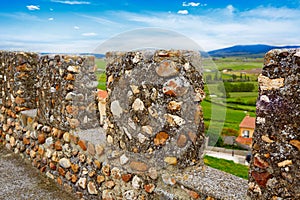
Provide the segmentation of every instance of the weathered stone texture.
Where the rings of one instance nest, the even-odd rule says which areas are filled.
[[[3,141],[6,147],[12,150],[17,147],[24,151],[25,149],[23,145],[21,149],[20,140],[27,144],[30,144],[29,137],[35,137],[35,135],[28,133],[26,137],[22,137],[23,131],[22,133],[23,126],[31,122],[26,120],[26,124],[22,123],[22,120],[19,120],[18,117],[21,111],[32,109],[36,108],[36,73],[38,54],[33,53],[15,52],[10,52],[0,51],[0,94],[0,142]],[[35,151],[30,152],[28,149],[28,153],[31,157],[35,157]]]
[[[76,194],[79,199],[205,199],[216,199],[245,199],[243,190],[238,192],[233,185],[239,188],[247,187],[246,181],[229,174],[201,166],[201,152],[203,137],[203,125],[202,110],[198,103],[204,98],[203,85],[198,53],[187,51],[160,51],[135,52],[108,54],[108,85],[109,101],[107,106],[109,121],[107,135],[103,129],[88,129],[99,123],[97,109],[95,102],[96,87],[93,58],[73,56],[44,56],[38,58],[37,54],[0,52],[0,90],[3,103],[0,101],[0,143],[29,161],[42,173],[62,186],[65,190]],[[285,167],[292,165],[296,161],[288,159],[278,162],[278,166]],[[299,149],[299,139],[295,138],[289,143]],[[260,166],[269,167],[261,158],[255,162]],[[26,72],[28,80],[18,76],[18,72]],[[225,189],[229,194],[224,194]]]
[[[272,50],[265,55],[265,61],[262,74],[259,78],[259,95],[257,103],[257,112],[256,129],[254,135],[253,150],[252,148],[253,156],[251,164],[248,195],[253,199],[300,199],[300,154],[299,150],[300,138],[300,49],[286,49],[282,50]]]
[[[63,130],[78,129],[76,128],[87,129],[99,126],[99,117],[97,113],[96,95],[98,82],[94,73],[95,69],[94,57],[57,55],[53,56],[46,55],[41,57],[39,60],[38,75],[38,90],[37,94],[38,102],[38,118],[40,122],[44,123]]]
[[[4,105],[9,110],[9,114],[12,115],[23,110],[33,109],[36,108],[36,73],[38,57],[38,54],[34,53],[14,52],[10,52],[0,51],[0,64],[1,62],[0,70],[1,92],[0,96],[2,101],[0,105]]]
[[[119,146],[124,150],[134,153],[135,159],[140,160],[146,163],[150,166],[163,167],[170,165],[175,165],[181,168],[194,165],[201,162],[201,148],[204,136],[202,112],[199,104],[204,97],[202,76],[201,71],[201,62],[199,53],[191,51],[161,50],[155,51],[140,51],[123,53],[119,52],[107,53],[107,80],[108,96],[107,111],[108,125],[107,136],[113,143],[115,147]],[[196,137],[191,140],[189,136],[189,132],[194,133]]]

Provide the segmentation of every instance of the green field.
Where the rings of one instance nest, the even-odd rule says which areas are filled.
[[[98,88],[104,90],[106,89],[106,73],[105,75],[106,64],[104,59],[96,59],[97,70],[96,73],[97,79],[99,83],[98,84]]]
[[[106,68],[106,63],[104,59],[96,59],[96,62],[95,60],[98,69],[100,69],[105,70]]]
[[[106,90],[106,77],[105,73],[98,73],[97,76],[97,80],[99,81],[98,85],[98,89],[105,90]]]
[[[224,58],[204,58],[202,64],[203,62],[204,74],[204,80],[208,83],[218,80],[241,81],[257,81],[257,77],[259,73],[260,72],[254,69],[261,69],[263,64],[263,59],[261,58],[254,58],[232,57],[226,57]]]
[[[206,135],[210,137],[209,145],[215,145],[217,142],[220,135],[229,136],[233,135],[237,136],[239,129],[239,125],[247,113],[251,116],[255,117],[256,106],[257,92],[230,92],[229,94],[230,98],[220,98],[223,94],[217,90],[217,84],[208,84],[204,87],[207,94],[214,94],[214,97],[208,95],[206,99],[201,103],[203,110],[204,121],[206,129]]]
[[[207,95],[207,97],[201,104],[203,108],[204,114],[204,119],[207,126],[210,120],[215,123],[220,123],[220,121],[225,120],[224,127],[227,128],[231,128],[237,130],[239,129],[239,124],[247,113],[251,115],[251,116],[255,116],[256,105],[257,94],[258,96],[257,89],[257,83],[256,83],[255,92],[229,92],[229,98],[219,98],[223,95],[217,88],[219,84],[207,84],[204,89]],[[208,96],[211,94],[216,95],[215,98]],[[226,115],[223,114],[225,111]]]
[[[255,107],[250,109],[254,110],[252,112],[246,111],[242,109],[237,109],[237,107],[230,107],[226,106],[226,104],[223,105],[210,102],[206,100],[204,100],[201,104],[201,105],[203,109],[204,123],[206,128],[206,135],[210,137],[210,143],[208,144],[212,145],[216,144],[217,140],[220,135],[233,135],[232,132],[238,133],[240,123],[246,115],[246,114],[250,114],[250,116],[255,116]],[[227,132],[230,131],[230,133]]]
[[[209,156],[204,156],[204,162],[206,165],[219,170],[223,171],[248,180],[248,173],[249,169],[248,166],[243,165],[241,164],[237,164],[232,161],[230,161],[223,159],[216,158]]]
[[[206,69],[212,69],[216,67],[212,67],[212,63],[219,69],[217,70],[231,69],[234,71],[240,70],[244,70],[256,68],[262,68],[263,62],[263,58],[252,58],[234,57],[227,57],[223,58],[219,58],[207,59],[203,59],[204,67]]]
[[[245,116],[246,115],[246,111],[237,109],[230,108],[226,107],[226,103],[225,105],[215,104],[205,100],[201,103],[201,105],[203,109],[203,113],[205,122],[210,122],[208,121],[212,120],[212,122],[220,122],[224,120],[224,116],[226,117],[225,120],[224,127],[237,129],[238,131],[239,124]],[[247,112],[251,116],[255,116],[255,112]],[[224,111],[226,115],[223,115]]]

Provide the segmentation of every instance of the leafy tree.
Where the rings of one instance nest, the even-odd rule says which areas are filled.
[[[251,92],[253,91],[255,87],[254,84],[250,83],[236,83],[224,82],[224,88],[222,84],[219,84],[217,88],[218,88],[218,90],[224,94],[226,94],[230,92]]]
[[[216,144],[217,147],[223,147],[224,143],[223,138],[221,137],[219,137]]]
[[[218,84],[217,89],[222,93],[222,97],[226,97],[229,98],[230,97],[228,89],[225,89],[229,87],[230,87],[230,83],[226,82]]]
[[[234,82],[237,78],[238,77],[234,74],[232,74],[232,79]]]

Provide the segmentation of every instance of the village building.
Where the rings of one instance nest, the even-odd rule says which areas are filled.
[[[251,117],[250,115],[246,115],[242,121],[239,126],[239,135],[236,139],[236,143],[238,144],[245,145],[251,147],[252,145],[252,141],[253,135],[255,128],[255,117]]]

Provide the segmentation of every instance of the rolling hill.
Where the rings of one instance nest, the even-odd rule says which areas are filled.
[[[300,46],[272,46],[260,44],[256,44],[258,45],[238,45],[226,48],[214,50],[208,52],[209,56],[216,57],[223,57],[236,56],[241,57],[239,56],[246,57],[263,57],[265,53],[272,49],[292,48],[300,48]]]

